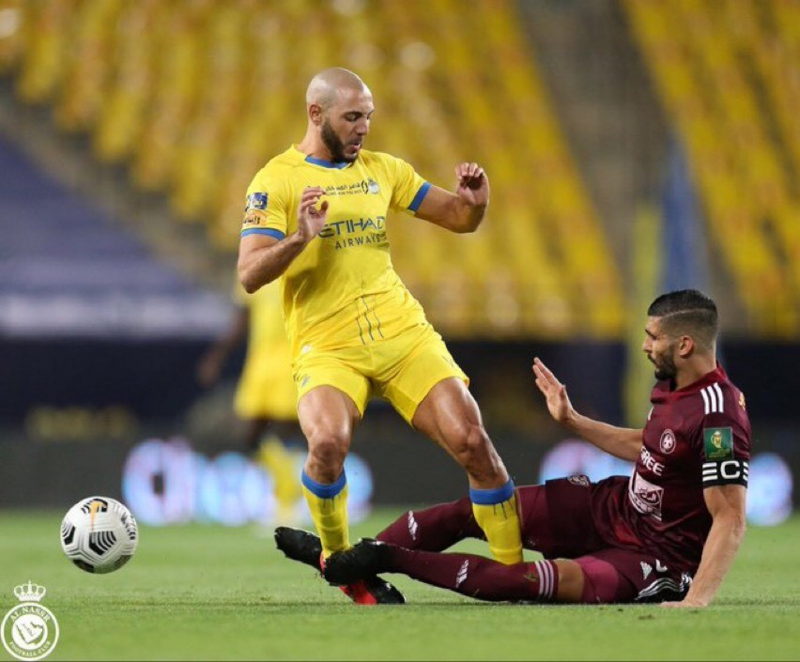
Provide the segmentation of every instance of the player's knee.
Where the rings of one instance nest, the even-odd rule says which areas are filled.
[[[316,476],[323,482],[334,482],[341,474],[349,445],[349,439],[344,436],[331,433],[320,433],[309,437],[309,453],[307,463],[310,474]]]
[[[489,437],[482,425],[478,424],[466,424],[460,431],[454,445],[455,452],[460,462],[469,473],[474,474],[478,473],[488,475],[496,473],[499,469],[498,464],[499,460]]]

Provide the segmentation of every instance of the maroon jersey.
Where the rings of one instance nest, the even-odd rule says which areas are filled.
[[[711,517],[704,502],[703,489],[728,484],[747,485],[751,430],[743,395],[729,380],[721,366],[683,389],[671,390],[669,381],[658,382],[651,393],[652,406],[643,435],[643,445],[633,473],[628,481],[613,478],[596,484],[595,519],[600,535],[610,544],[649,552],[675,567],[693,574],[699,564],[703,547],[711,526]]]

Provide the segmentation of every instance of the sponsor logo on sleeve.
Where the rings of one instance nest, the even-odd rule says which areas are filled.
[[[260,225],[266,221],[267,217],[266,213],[259,211],[251,210],[246,212],[243,221],[243,225]]]
[[[268,198],[268,194],[265,192],[256,192],[247,196],[247,202],[245,211],[256,210],[264,210],[267,208]]]
[[[703,429],[705,454],[706,459],[711,461],[722,462],[728,460],[733,459],[733,436],[731,427],[725,427],[723,428],[707,428]]]

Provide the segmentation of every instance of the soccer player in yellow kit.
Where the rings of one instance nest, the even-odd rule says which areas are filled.
[[[289,523],[296,520],[295,507],[301,493],[293,455],[287,451],[282,440],[299,433],[297,414],[297,392],[292,374],[290,349],[283,321],[281,297],[277,284],[262,288],[254,294],[247,294],[237,282],[234,298],[237,309],[229,327],[200,360],[197,371],[199,384],[207,388],[217,382],[228,357],[237,346],[247,340],[247,352],[235,395],[234,410],[239,418],[246,423],[245,439],[248,449],[256,460],[266,468],[272,477],[277,508],[277,521]]]
[[[372,394],[389,400],[406,421],[442,446],[468,473],[473,509],[495,559],[510,564],[522,562],[522,546],[514,485],[483,426],[479,409],[467,388],[468,379],[453,360],[444,343],[392,267],[385,227],[388,208],[402,210],[456,233],[474,232],[482,221],[489,199],[489,182],[484,170],[472,162],[456,166],[457,186],[454,194],[424,181],[409,164],[390,155],[363,149],[374,109],[371,91],[357,75],[342,68],[327,69],[313,78],[307,90],[307,130],[304,139],[267,163],[256,175],[248,190],[238,263],[239,280],[249,293],[282,276],[283,313],[292,350],[300,423],[310,448],[302,479],[305,495],[322,544],[324,557],[350,548],[346,509],[347,487],[343,464],[355,428]],[[356,602],[375,603],[374,596],[356,597]]]

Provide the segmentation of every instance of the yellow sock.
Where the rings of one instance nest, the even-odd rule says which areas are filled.
[[[296,461],[294,455],[287,450],[280,438],[273,434],[268,436],[260,445],[257,454],[257,458],[260,464],[265,467],[272,478],[277,506],[277,513],[276,522],[283,523],[293,523],[296,505],[302,494],[301,485],[296,473]]]
[[[313,520],[320,537],[325,558],[337,551],[341,551],[350,547],[348,526],[347,503],[348,489],[344,472],[336,482],[328,485],[318,483],[309,477],[304,471],[302,475],[303,489]]]
[[[518,516],[513,482],[509,481],[504,487],[489,490],[475,489],[470,490],[473,511],[476,521],[483,530],[486,536],[492,556],[499,562],[509,565],[521,563],[523,559],[520,521]]]

